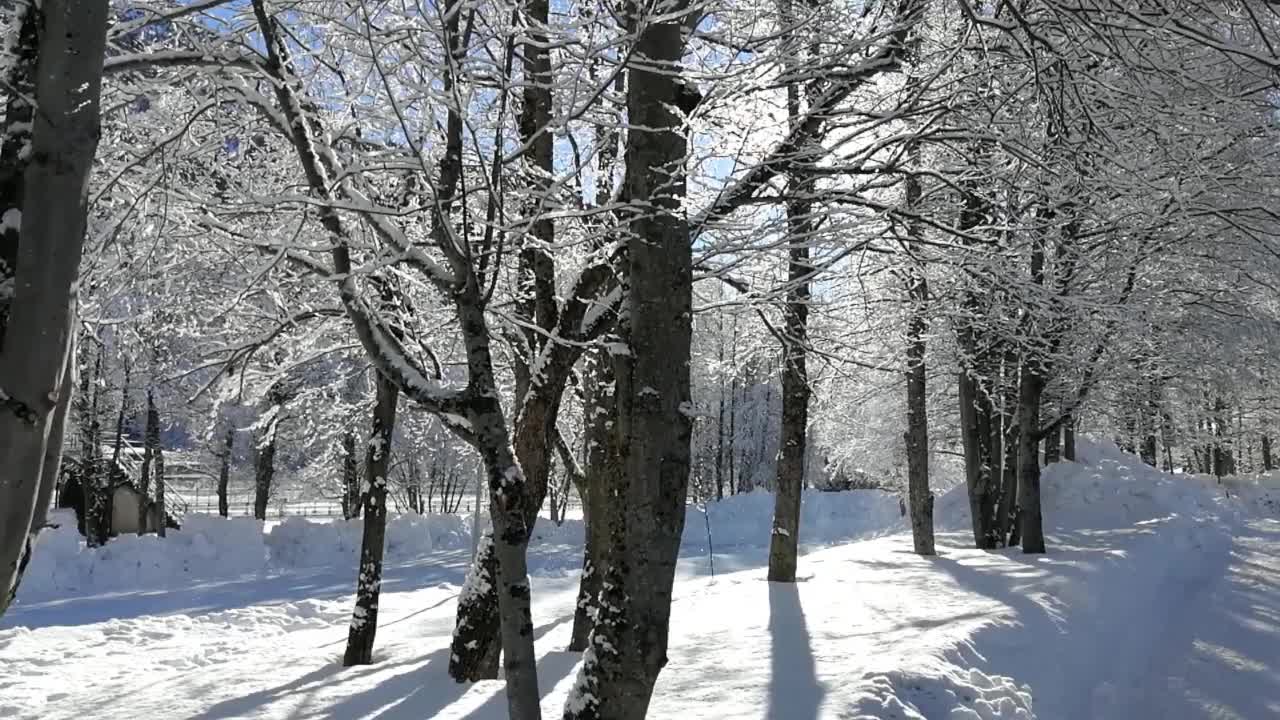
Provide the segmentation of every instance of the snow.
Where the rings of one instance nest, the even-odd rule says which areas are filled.
[[[1079,461],[1047,467],[1042,481],[1049,554],[969,549],[964,488],[937,499],[939,557],[915,556],[895,496],[878,492],[806,493],[802,504],[800,582],[789,586],[764,581],[773,497],[760,491],[689,510],[674,596],[669,663],[660,677],[649,717],[698,719],[941,718],[1263,718],[1280,716],[1280,522],[1270,481],[1235,478],[1220,486],[1210,479],[1159,473],[1107,444],[1084,443]],[[17,604],[0,622],[0,718],[127,718],[149,715],[179,718],[504,718],[507,712],[501,682],[455,685],[446,674],[456,598],[469,564],[469,523],[434,517],[391,520],[374,666],[343,670],[339,661],[350,618],[360,523],[287,521],[266,532],[251,522],[191,518],[166,540],[122,537],[95,551],[84,550],[65,529],[42,534]],[[582,655],[565,652],[576,600],[582,526],[570,520],[559,527],[542,521],[529,556],[544,717],[559,717],[577,676]],[[717,575],[709,576],[705,521],[711,525]]]

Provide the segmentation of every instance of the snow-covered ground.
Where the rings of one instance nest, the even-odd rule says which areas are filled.
[[[1061,463],[1046,470],[1044,496],[1051,551],[1042,557],[966,548],[967,502],[961,489],[939,499],[940,556],[913,556],[895,498],[875,492],[811,494],[804,500],[802,582],[786,587],[763,580],[772,498],[762,493],[740,496],[689,515],[674,605],[670,662],[660,677],[651,718],[1063,718],[1280,718],[1280,527],[1271,490],[1239,481],[1224,489],[1199,478],[1160,474],[1108,445],[1085,445],[1080,464]],[[247,520],[192,519],[171,539],[123,538],[94,553],[80,549],[67,530],[43,535],[18,603],[0,623],[0,718],[503,718],[505,705],[500,682],[455,685],[445,673],[455,600],[470,551],[466,518],[399,519],[390,530],[376,665],[346,670],[339,666],[350,608],[358,523],[315,524],[293,519],[267,532]],[[530,552],[545,717],[559,717],[579,656],[562,651],[569,639],[582,529],[571,520],[559,529],[545,522]],[[709,519],[716,574],[711,576],[706,539]]]

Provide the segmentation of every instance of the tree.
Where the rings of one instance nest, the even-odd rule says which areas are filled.
[[[343,664],[347,666],[371,663],[374,640],[376,635],[387,510],[388,473],[399,393],[398,388],[380,375],[375,375],[376,398],[372,424],[366,451],[365,472],[368,488],[364,495],[364,518],[355,603]]]
[[[593,718],[644,718],[659,673],[666,660],[672,586],[683,525],[690,464],[690,354],[692,327],[692,249],[688,222],[683,215],[687,143],[679,110],[685,86],[679,70],[688,33],[698,18],[687,2],[667,4],[660,19],[633,6],[623,22],[636,41],[627,66],[626,108],[631,130],[626,143],[624,185],[629,206],[624,217],[628,221],[626,293],[625,352],[617,355],[618,403],[625,485],[617,500],[608,569],[599,601],[599,611],[579,675],[565,706],[565,720]]]
[[[0,352],[0,385],[6,412],[0,413],[0,462],[7,470],[0,491],[0,613],[9,606],[20,582],[19,565],[34,524],[38,526],[52,489],[41,487],[57,477],[56,459],[60,459],[62,418],[74,386],[71,367],[75,318],[75,287],[86,227],[87,179],[98,142],[99,106],[108,3],[97,0],[47,0],[40,9],[39,55],[34,86],[39,112],[34,113],[21,210],[14,294],[4,335],[23,338],[23,344],[7,342]],[[55,459],[54,468],[46,468],[46,458]]]

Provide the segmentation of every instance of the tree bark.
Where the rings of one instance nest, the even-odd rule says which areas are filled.
[[[387,516],[387,479],[399,392],[397,387],[375,370],[376,401],[365,461],[365,476],[368,481],[368,489],[364,496],[364,518],[361,549],[356,588],[356,598],[343,663],[345,667],[372,663],[372,652],[376,635]]]
[[[690,359],[692,324],[692,249],[688,224],[683,213],[687,143],[680,118],[674,110],[684,90],[678,72],[685,45],[688,2],[679,0],[664,6],[665,20],[629,16],[626,24],[635,37],[634,53],[628,60],[627,102],[628,128],[624,184],[634,212],[629,219],[627,356],[621,356],[618,371],[619,414],[624,445],[625,484],[613,536],[607,591],[601,597],[601,617],[593,630],[580,673],[565,705],[565,719],[643,720],[659,673],[666,662],[672,585],[684,520],[690,465]]]
[[[929,486],[929,457],[927,412],[926,323],[927,281],[922,274],[914,273],[909,282],[908,291],[912,304],[907,336],[907,429],[905,435],[907,458],[908,491],[914,550],[919,555],[935,555],[933,516],[934,498]],[[975,528],[975,535],[978,539],[988,536],[988,531],[979,537]]]
[[[584,401],[584,433],[586,449],[586,461],[584,469],[586,535],[583,567],[569,650],[580,652],[586,649],[597,611],[602,582],[607,572],[610,531],[611,500],[619,489],[617,479],[621,474],[618,440],[618,417],[611,360],[603,353],[589,358],[589,372]]]
[[[138,535],[143,534],[147,529],[147,519],[157,516],[147,509],[153,506],[150,500],[150,490],[154,463],[158,481],[159,467],[162,462],[158,457],[160,450],[159,414],[154,402],[153,392],[148,389],[147,396],[146,417],[144,433],[144,451],[139,484],[139,522]],[[163,534],[160,528],[164,523],[163,505],[160,505],[157,526],[154,530],[159,534]],[[160,486],[157,481],[157,505],[159,505]]]
[[[1062,459],[1073,462],[1077,459],[1076,448],[1076,436],[1075,419],[1073,415],[1067,413],[1062,422],[1062,434],[1063,444]]]
[[[19,581],[18,569],[42,491],[50,443],[60,450],[61,437],[52,437],[59,405],[74,388],[65,383],[75,324],[75,288],[85,234],[87,211],[87,181],[99,138],[99,106],[108,4],[102,0],[45,0],[41,8],[43,22],[35,87],[41,110],[33,115],[29,165],[25,170],[21,231],[13,300],[5,335],[24,339],[21,344],[8,342],[0,353],[0,389],[4,394],[0,420],[0,467],[6,468],[0,483],[0,614],[6,609]]]
[[[768,579],[773,582],[795,582],[798,560],[798,540],[807,443],[808,409],[810,394],[807,371],[808,333],[807,321],[812,269],[809,246],[814,231],[813,208],[814,180],[802,165],[812,160],[803,156],[813,151],[807,147],[794,160],[788,179],[788,199],[786,203],[788,243],[788,291],[783,309],[784,323],[782,350],[782,405],[778,457],[775,481],[775,506],[770,541]],[[793,129],[802,118],[801,83],[793,80],[787,88],[789,118]],[[781,2],[782,26],[796,27],[791,0]],[[788,56],[795,57],[802,51],[797,42]]]
[[[342,506],[344,519],[349,520],[360,516],[361,506],[361,493],[357,463],[356,437],[353,432],[349,431],[343,434],[342,442],[343,452],[342,494]]]
[[[66,420],[70,405],[71,392],[61,392],[50,421],[50,429],[41,472],[41,480],[30,528],[14,582],[6,598],[0,598],[0,615],[14,599],[33,550],[35,541],[40,531],[47,523],[47,514],[58,482]],[[62,388],[73,388],[75,383],[75,350],[73,337],[62,379]]]
[[[217,487],[218,505],[218,512],[221,517],[228,517],[229,510],[228,501],[228,491],[230,467],[234,443],[234,430],[229,424],[225,432],[224,446],[221,455]]]
[[[1047,467],[1047,465],[1057,462],[1062,458],[1061,427],[1062,426],[1058,425],[1053,427],[1043,440],[1044,463]]]
[[[254,517],[259,520],[265,520],[274,473],[274,459],[276,448],[278,425],[277,419],[273,418],[266,428],[261,432],[256,450],[255,467]]]
[[[1040,406],[1045,381],[1034,367],[1034,361],[1028,360],[1023,363],[1020,383],[1018,415],[1019,423],[1019,439],[1017,503],[1018,524],[1022,547],[1025,553],[1045,553],[1045,546],[1040,501],[1040,460],[1037,434],[1039,430]]]
[[[110,475],[101,451],[101,429],[99,421],[99,380],[102,370],[102,358],[99,350],[92,375],[87,374],[81,379],[79,427],[82,445],[80,466],[82,491],[84,498],[84,534],[89,547],[102,546],[108,541],[111,529],[110,494]]]
[[[1017,506],[1018,458],[1020,444],[1016,412],[1019,390],[1019,365],[1014,351],[1010,347],[1005,353],[1001,372],[999,424],[1002,432],[1002,462],[1001,487],[996,516],[999,546],[1009,547],[1017,544],[1018,533],[1016,511]]]

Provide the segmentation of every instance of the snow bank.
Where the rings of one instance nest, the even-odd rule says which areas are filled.
[[[250,518],[227,519],[195,515],[185,517],[182,530],[170,530],[165,538],[128,535],[114,538],[102,548],[88,549],[77,530],[74,515],[65,516],[60,513],[50,520],[60,527],[41,532],[20,590],[19,599],[47,598],[73,594],[94,594],[171,587],[192,581],[231,578],[264,571],[266,562],[266,550],[261,522]]]
[[[896,495],[877,490],[854,490],[839,492],[806,490],[802,496],[799,542],[803,544],[824,545],[865,538],[897,530],[901,521],[899,501]],[[684,548],[705,551],[707,540],[707,517],[710,521],[712,546],[718,551],[738,547],[761,547],[769,544],[774,508],[774,495],[763,489],[734,496],[707,505],[706,510],[690,506],[681,543]]]
[[[228,518],[190,513],[183,518],[181,530],[170,530],[165,539],[153,535],[116,537],[100,548],[89,549],[76,528],[75,515],[56,513],[50,522],[59,526],[41,533],[19,592],[19,601],[34,602],[71,596],[172,588],[201,581],[230,580],[249,575],[316,567],[355,567],[364,526],[361,520],[314,521],[294,516],[265,530],[262,522],[251,518]],[[391,563],[410,561],[429,556],[434,550],[470,547],[470,521],[458,516],[405,514],[388,518],[384,558]]]
[[[1061,461],[1043,468],[1041,480],[1042,510],[1048,530],[1058,526],[1077,528],[1112,529],[1131,526],[1136,522],[1173,516],[1185,520],[1199,520],[1246,510],[1250,503],[1264,509],[1268,491],[1264,487],[1241,503],[1241,497],[1231,497],[1213,481],[1191,475],[1166,473],[1144,463],[1138,457],[1120,450],[1113,442],[1080,438],[1078,442],[1077,462]],[[966,531],[971,528],[967,492],[961,484],[939,498],[934,511],[937,530]],[[1280,493],[1273,493],[1272,502],[1280,498]]]
[[[273,527],[265,537],[272,566],[280,569],[326,566],[342,563],[355,563],[360,550],[363,531],[363,519],[318,521],[299,517],[290,517]],[[430,516],[404,514],[389,517],[387,522],[384,560],[389,563],[416,559],[430,554],[436,547],[453,548],[465,546],[462,538],[469,538],[469,531],[456,516]]]

